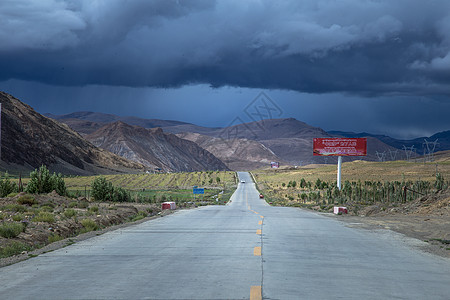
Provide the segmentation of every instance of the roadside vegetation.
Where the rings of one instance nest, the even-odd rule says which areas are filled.
[[[381,210],[391,209],[405,203],[413,201],[426,196],[447,191],[450,185],[450,163],[438,164],[416,164],[405,162],[372,163],[360,161],[343,164],[341,190],[337,189],[336,174],[336,166],[324,166],[316,168],[308,168],[289,170],[262,170],[254,172],[258,187],[264,195],[266,200],[273,205],[282,206],[295,206],[311,208],[323,211],[331,211],[334,206],[339,205],[351,207],[353,213],[358,214],[359,210],[366,206],[378,205]],[[445,176],[440,171],[445,172]]]
[[[61,174],[51,174],[46,166],[41,166],[25,178],[11,178],[6,172],[0,180],[0,259],[40,248],[48,244],[81,234],[128,222],[132,222],[161,214],[161,202],[174,201],[178,207],[186,208],[212,204],[223,205],[228,201],[237,186],[235,173],[210,171],[206,172],[151,174],[132,174],[83,177],[73,176],[64,178]],[[205,189],[205,193],[194,197],[192,189],[195,185]]]

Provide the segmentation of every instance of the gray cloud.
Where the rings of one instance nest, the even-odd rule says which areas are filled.
[[[84,85],[93,84],[125,86],[175,87],[195,83],[205,83],[217,87],[225,85],[260,88],[284,89],[316,93],[339,92],[370,95],[447,95],[450,91],[450,1],[403,0],[365,1],[355,0],[331,1],[137,1],[104,0],[100,1],[35,1],[7,0],[0,2],[0,80],[16,79],[36,81],[57,85]]]

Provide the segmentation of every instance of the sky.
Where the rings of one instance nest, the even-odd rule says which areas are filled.
[[[203,126],[218,127],[256,120],[260,117],[283,118],[292,117],[322,129],[383,134],[405,139],[431,135],[450,128],[450,0],[394,0],[290,0],[282,1],[260,0],[185,1],[155,0],[1,0],[0,8],[0,90],[10,93],[41,113],[65,114],[77,111],[93,111],[148,118],[180,120]],[[274,109],[256,114],[249,112],[260,109],[262,103],[270,104]]]

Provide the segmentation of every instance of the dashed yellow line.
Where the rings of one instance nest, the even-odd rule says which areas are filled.
[[[250,293],[250,300],[261,300],[262,298],[262,290],[261,286],[251,286]]]
[[[263,218],[265,217],[261,215],[260,218],[264,219]]]
[[[261,256],[261,247],[254,247],[254,256]]]
[[[259,220],[258,225],[262,225],[262,221],[260,221]]]
[[[256,232],[256,234],[261,235],[262,234],[261,229],[258,229]]]

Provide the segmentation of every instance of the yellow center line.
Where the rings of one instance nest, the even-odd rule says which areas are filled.
[[[261,229],[258,229],[256,232],[256,234],[261,235],[262,234]]]
[[[262,221],[260,221],[259,220],[258,225],[262,225]]]
[[[262,298],[262,290],[261,286],[251,286],[250,295],[250,300],[261,300]]]
[[[260,218],[264,218],[265,217],[261,215]]]
[[[254,256],[261,256],[261,247],[254,247]]]

